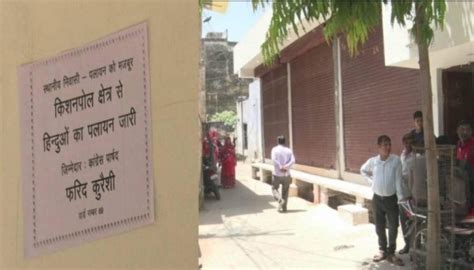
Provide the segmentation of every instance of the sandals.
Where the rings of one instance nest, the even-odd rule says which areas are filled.
[[[404,262],[398,257],[394,255],[390,255],[386,257],[387,261],[395,265],[400,266],[404,266]]]
[[[381,252],[373,257],[373,262],[379,262],[386,259],[388,257],[384,254],[386,253],[382,251],[379,251]]]
[[[409,248],[411,248],[407,245],[399,251],[399,254],[407,254],[409,252]]]
[[[390,254],[391,255],[386,255],[384,251],[380,251],[378,255],[377,253],[373,258],[373,262],[379,262],[386,259],[389,262],[395,265],[400,266],[404,266],[404,262],[398,257],[394,255]]]

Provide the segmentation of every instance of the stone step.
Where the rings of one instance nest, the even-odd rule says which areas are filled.
[[[369,210],[365,208],[358,205],[352,204],[345,204],[347,205],[342,205],[338,206],[338,213],[339,217],[349,224],[354,225],[365,224],[369,223],[368,211]]]

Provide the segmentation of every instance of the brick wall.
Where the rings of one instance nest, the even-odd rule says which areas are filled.
[[[332,48],[326,42],[310,50],[291,61],[292,120],[293,128],[293,148],[298,165],[299,164],[325,168],[335,168],[336,154],[336,139],[334,93],[334,84],[333,67]]]
[[[379,27],[369,38],[357,57],[351,58],[348,54],[344,42],[341,49],[344,132],[344,140],[346,170],[352,172],[359,172],[360,167],[369,157],[377,154],[376,140],[379,135],[386,134],[392,138],[392,153],[399,155],[402,149],[401,137],[413,128],[413,121],[412,116],[414,111],[421,110],[421,95],[419,85],[418,70],[390,67],[385,67],[384,62],[383,33]]]

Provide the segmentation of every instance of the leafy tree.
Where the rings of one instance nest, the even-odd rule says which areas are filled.
[[[266,64],[271,65],[277,57],[282,43],[288,35],[291,28],[298,34],[297,23],[305,21],[325,20],[324,32],[326,39],[330,40],[342,34],[346,36],[347,44],[351,54],[357,53],[358,47],[366,41],[372,29],[380,24],[382,4],[390,4],[392,8],[391,18],[392,24],[396,22],[404,27],[408,21],[414,24],[409,30],[418,47],[420,74],[420,82],[422,94],[424,131],[424,139],[425,143],[428,181],[428,238],[427,269],[440,269],[440,221],[439,188],[436,156],[437,150],[434,138],[432,112],[432,94],[428,48],[433,39],[434,33],[433,28],[443,27],[446,5],[445,0],[382,0],[363,1],[357,0],[296,0],[286,1],[252,0],[255,9],[272,1],[273,14],[266,40],[262,46],[262,53]]]
[[[233,111],[225,111],[218,113],[214,114],[211,118],[211,121],[224,122],[224,125],[232,129],[233,130],[235,129],[237,121],[237,117],[235,112]]]

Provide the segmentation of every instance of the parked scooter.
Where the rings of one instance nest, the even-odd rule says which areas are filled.
[[[206,159],[203,159],[203,169],[203,176],[204,188],[204,192],[206,196],[212,193],[213,193],[216,199],[219,200],[221,199],[218,185],[218,175],[217,175],[215,170],[210,166],[210,162]]]

